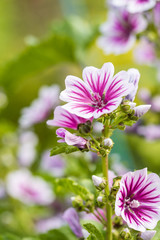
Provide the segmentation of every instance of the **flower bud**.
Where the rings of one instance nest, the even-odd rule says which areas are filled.
[[[127,228],[123,229],[122,230],[120,233],[121,238],[124,240],[130,240],[131,238],[131,234],[129,229]]]
[[[151,107],[151,105],[141,105],[134,108],[135,113],[133,114],[137,117],[142,117],[145,113],[149,112],[148,111]]]
[[[80,124],[78,125],[78,129],[80,134],[85,135],[86,135],[91,132],[92,128],[92,125],[90,121],[89,120],[85,122],[86,123]]]
[[[78,211],[82,211],[84,209],[83,200],[79,195],[75,197],[73,197],[71,198],[73,207],[77,209]]]
[[[92,178],[92,180],[96,188],[100,189],[104,189],[106,185],[106,183],[104,179],[100,177],[93,175]]]
[[[97,201],[102,203],[103,199],[103,197],[102,196],[98,196],[97,199]]]
[[[108,138],[104,139],[104,146],[107,147],[112,148],[113,146],[113,142],[111,138]]]

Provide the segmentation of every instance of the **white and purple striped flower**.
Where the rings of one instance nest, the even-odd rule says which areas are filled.
[[[142,32],[147,26],[147,22],[143,16],[139,14],[131,14],[125,10],[119,10],[111,11],[109,14],[107,22],[101,25],[100,30],[102,34],[102,35],[98,40],[98,44],[101,49],[107,54],[112,54],[112,53],[116,55],[124,53],[129,51],[133,46],[136,40],[136,34]]]
[[[133,87],[133,83],[130,83],[129,80],[130,76],[126,71],[122,71],[113,76],[114,72],[114,67],[112,63],[106,63],[99,69],[92,67],[86,67],[83,71],[83,77],[84,81],[76,77],[72,76],[68,76],[65,81],[66,86],[66,90],[60,93],[60,98],[68,103],[62,106],[65,109],[70,112],[79,116],[87,119],[92,117],[97,118],[104,114],[110,113],[116,109],[121,103],[123,97],[128,95],[132,91]]]
[[[51,126],[55,126],[69,128],[76,130],[77,130],[79,124],[85,123],[88,120],[84,118],[83,118],[69,112],[60,106],[56,107],[56,108],[54,112],[54,118],[53,120],[49,120],[48,119],[47,124]],[[87,119],[91,121],[93,119]]]
[[[131,13],[136,13],[146,11],[152,8],[156,5],[156,0],[111,0],[110,3],[112,5],[118,7],[126,7],[127,11],[129,11]]]
[[[139,231],[143,232],[147,229],[154,229],[157,223],[160,219],[160,179],[158,175],[153,173],[147,174],[147,168],[133,172],[129,172],[124,175],[121,180],[120,184],[120,188],[118,192],[116,197],[115,210],[116,215],[122,216],[123,220],[127,223],[129,227]]]

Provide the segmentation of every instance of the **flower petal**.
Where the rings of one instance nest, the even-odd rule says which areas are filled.
[[[69,112],[60,106],[56,107],[56,108],[54,112],[54,118],[53,120],[49,120],[48,119],[47,124],[53,126],[64,127],[73,129],[77,130],[78,125],[81,123],[85,123],[87,120]]]
[[[110,79],[112,79],[114,72],[114,67],[112,63],[106,63],[101,67],[103,68],[99,69],[92,67],[86,67],[83,71],[83,78],[86,83],[91,91],[94,93],[99,93],[99,94],[101,97],[106,89],[107,82],[110,82]]]
[[[137,93],[139,78],[140,78],[140,74],[138,70],[133,68],[132,68],[128,70],[129,78],[129,83],[132,83],[134,87],[131,92],[130,92],[128,96],[126,96],[126,100],[127,99],[130,101],[134,101],[136,93]]]
[[[73,76],[69,75],[71,76],[67,76],[65,81],[66,87],[66,89],[60,93],[60,99],[67,102],[74,101],[78,102],[89,103],[91,100],[91,95],[89,91],[88,92],[88,87],[85,82],[80,79],[80,78]]]

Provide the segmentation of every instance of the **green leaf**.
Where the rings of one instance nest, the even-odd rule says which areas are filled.
[[[39,239],[42,240],[55,240],[53,239],[58,240],[77,240],[76,236],[73,234],[69,228],[70,227],[65,226],[63,227],[62,227],[59,229],[55,229],[48,232],[44,234],[39,235]]]
[[[52,36],[48,37],[48,39],[42,41],[36,45],[27,47],[25,51],[20,54],[17,58],[11,61],[6,65],[0,69],[0,84],[4,84],[7,89],[12,88],[15,84],[16,81],[19,81],[26,78],[31,77],[56,64],[68,61],[74,62],[75,61],[74,52],[75,48],[72,39],[67,36],[58,34],[53,34]]]
[[[152,239],[153,240],[159,240],[160,238],[160,221],[159,221],[155,229],[156,230],[156,234],[155,235]]]
[[[75,193],[73,194],[81,196],[83,200],[94,199],[94,195],[90,192],[84,187],[80,185],[74,181],[70,179],[65,178],[63,179],[56,179],[54,183],[53,183],[54,185],[54,189],[57,194],[61,194],[62,192],[62,194],[67,191],[67,192],[71,193]]]
[[[3,235],[0,235],[0,240],[21,240],[21,238],[15,235],[8,233],[7,233]]]
[[[68,154],[74,152],[79,151],[79,149],[77,147],[68,145],[65,143],[63,144],[61,144],[53,148],[50,152],[50,156],[58,155],[59,154],[63,153]]]
[[[103,236],[99,230],[98,230],[96,226],[91,223],[87,223],[82,226],[92,235],[95,236],[96,239],[99,240],[104,240]]]

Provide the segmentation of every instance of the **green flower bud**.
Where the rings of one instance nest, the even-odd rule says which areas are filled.
[[[73,207],[75,208],[79,211],[83,211],[84,209],[83,199],[82,199],[79,195],[75,197],[71,197]]]
[[[92,129],[92,125],[90,121],[89,120],[85,122],[86,123],[80,124],[78,125],[78,129],[80,134],[84,135],[88,135],[90,133]]]
[[[126,228],[122,229],[122,231],[120,233],[121,238],[124,240],[131,240],[131,236],[132,237],[129,229],[127,228]]]

